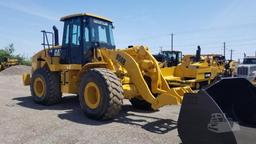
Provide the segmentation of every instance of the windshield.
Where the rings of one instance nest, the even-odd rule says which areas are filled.
[[[168,58],[176,59],[176,54],[175,53],[167,52],[166,55]]]
[[[243,64],[256,64],[256,58],[245,58],[243,62]]]
[[[180,62],[182,57],[182,53],[180,52],[164,51],[166,52],[164,52],[166,56],[170,59],[174,60],[178,60]]]
[[[225,57],[223,56],[213,56],[213,59],[218,63],[225,63]]]
[[[113,37],[113,33],[112,29],[113,29],[112,23],[97,19],[92,19],[91,34],[91,41],[94,42],[99,42],[99,43],[104,45],[115,46]]]

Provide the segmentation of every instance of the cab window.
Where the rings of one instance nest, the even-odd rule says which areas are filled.
[[[98,26],[99,36],[99,42],[108,43],[107,38],[107,34],[106,27],[98,25],[100,26]]]
[[[72,39],[71,42],[72,40],[72,45],[77,46],[81,45],[80,44],[80,37],[81,39],[80,32],[80,19],[74,19],[72,22],[72,34],[71,35]]]
[[[69,39],[70,27],[70,23],[69,22],[65,22],[64,29],[63,41],[63,45],[68,45],[69,43]]]

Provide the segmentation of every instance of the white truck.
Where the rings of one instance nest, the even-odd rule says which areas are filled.
[[[237,68],[237,77],[245,78],[252,82],[254,84],[256,84],[256,56],[248,56],[244,58],[242,64],[239,64]]]

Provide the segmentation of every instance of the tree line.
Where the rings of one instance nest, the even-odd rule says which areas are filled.
[[[1,49],[0,50],[0,62],[5,59],[17,59],[20,65],[26,65],[30,66],[31,64],[31,60],[30,58],[26,58],[26,57],[20,54],[14,54],[15,51],[14,44],[12,43],[7,46]]]

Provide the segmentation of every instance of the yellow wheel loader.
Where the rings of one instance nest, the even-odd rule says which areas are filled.
[[[159,55],[154,55],[154,56],[160,63],[161,70],[165,80],[166,80],[171,87],[189,85],[191,88],[196,89],[203,88],[201,87],[206,86],[211,83],[210,82],[212,78],[212,73],[211,69],[206,61],[202,61],[200,58],[200,48],[197,52],[198,54],[197,56],[189,55],[184,55],[184,57],[182,57],[182,52],[178,51],[163,51],[158,54]]]
[[[69,93],[78,94],[81,108],[87,117],[99,120],[113,118],[118,114],[122,107],[122,102],[124,98],[129,99],[134,106],[141,107],[149,107],[155,110],[166,105],[179,104],[183,103],[182,105],[178,123],[178,130],[181,138],[184,143],[200,143],[215,142],[212,138],[207,139],[208,137],[203,132],[207,131],[207,124],[203,125],[210,119],[212,112],[224,114],[230,112],[236,116],[230,115],[233,119],[245,122],[252,123],[256,122],[255,112],[256,100],[255,91],[251,91],[250,83],[246,83],[246,79],[229,79],[221,80],[211,87],[195,94],[189,87],[180,87],[170,88],[163,76],[157,61],[145,46],[130,46],[125,49],[116,49],[114,44],[112,32],[113,26],[111,20],[91,14],[76,14],[60,18],[64,23],[64,27],[62,45],[59,45],[57,27],[53,27],[54,32],[49,32],[43,31],[43,43],[44,49],[33,56],[32,61],[32,74],[23,74],[23,79],[24,85],[30,85],[32,96],[36,102],[46,105],[54,104],[60,102],[63,93]],[[241,81],[243,81],[244,88],[237,93],[234,90],[230,92],[230,87],[226,82],[232,83],[231,87]],[[54,42],[50,43],[48,39],[49,35],[54,36]],[[215,137],[223,138],[223,134],[216,134]],[[249,95],[239,95],[243,92]]]
[[[230,77],[234,76],[236,72],[237,62],[236,62],[233,60],[226,60],[224,56],[217,54],[206,54],[208,55],[203,55],[202,54],[201,59],[208,63],[212,70],[212,74],[213,78],[220,77]]]
[[[156,59],[159,63],[160,61],[160,67],[171,67],[176,66],[182,62],[182,52],[180,51],[162,51],[161,49],[160,53],[156,54],[158,55],[153,55]]]
[[[185,93],[193,91],[188,87],[182,87],[170,89],[167,83],[164,79],[157,62],[149,52],[147,47],[143,46],[131,46],[125,49],[115,49],[112,32],[113,26],[111,20],[90,14],[78,14],[67,16],[60,19],[64,22],[64,31],[62,45],[58,45],[58,30],[54,26],[54,33],[43,31],[43,43],[44,49],[36,54],[32,58],[32,75],[28,74],[23,75],[25,85],[31,85],[31,93],[36,102],[48,105],[56,103],[60,101],[63,93],[71,93],[79,95],[81,107],[87,116],[96,119],[107,119],[112,118],[117,115],[121,108],[123,98],[129,99],[135,107],[155,110],[162,106],[169,104],[180,104]],[[55,39],[51,44],[48,39],[52,34]]]
[[[215,54],[208,54],[206,55],[201,55],[201,59],[205,62],[209,64],[208,65],[211,67],[212,71],[213,77],[218,77],[216,76],[224,74],[225,63],[226,61],[224,56]]]
[[[0,58],[0,71],[1,71],[9,67],[14,66],[19,64],[19,63],[18,59],[13,59],[5,57],[4,56],[1,60]]]
[[[5,57],[1,58],[0,59],[0,71],[1,71],[7,68],[7,65],[6,64],[8,59]]]
[[[4,68],[2,64],[0,62],[0,70],[1,72]]]
[[[19,65],[19,63],[18,59],[10,58],[8,58],[6,62],[6,66],[9,67]]]

